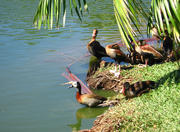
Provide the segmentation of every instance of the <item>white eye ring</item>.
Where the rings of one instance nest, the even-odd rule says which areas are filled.
[[[73,87],[77,88],[77,82],[75,81],[73,81],[72,84]]]

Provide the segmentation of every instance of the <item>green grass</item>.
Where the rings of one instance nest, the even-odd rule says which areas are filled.
[[[126,75],[128,71],[128,76],[133,76],[136,80],[134,81],[143,80],[154,80],[157,84],[157,88],[154,90],[152,90],[148,93],[142,95],[142,96],[138,97],[128,100],[122,100],[119,105],[112,108],[105,113],[105,118],[110,118],[116,122],[112,124],[115,130],[124,131],[155,131],[159,132],[160,131],[164,132],[171,131],[180,131],[180,71],[176,62],[167,62],[169,63],[159,64],[144,68],[140,68],[136,67],[130,70],[123,70],[121,74]],[[122,94],[117,96],[122,97]]]

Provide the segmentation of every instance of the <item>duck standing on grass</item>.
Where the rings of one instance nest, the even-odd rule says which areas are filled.
[[[88,43],[87,48],[90,54],[98,58],[99,59],[101,59],[103,57],[108,57],[108,55],[107,55],[104,47],[100,45],[100,44],[97,40],[96,42],[96,38],[98,31],[99,30],[95,29],[94,28],[91,41]]]
[[[135,46],[135,51],[139,53],[141,56],[142,63],[143,61],[145,64],[146,67],[148,64],[153,64],[154,62],[155,57],[157,59],[162,59],[163,57],[154,47],[147,44],[146,43],[144,40],[140,40],[138,43],[138,46]]]
[[[78,90],[76,94],[76,100],[81,104],[85,105],[89,107],[95,107],[101,104],[108,99],[105,97],[99,96],[92,93],[84,94],[81,93],[81,84],[79,82],[75,81],[71,81],[64,84],[70,84],[72,85],[68,88],[73,88],[73,87],[77,89]]]
[[[127,97],[125,98],[131,98],[135,97],[140,96],[144,93],[149,91],[150,89],[154,89],[155,87],[155,82],[153,81],[147,80],[149,81],[140,81],[130,85],[130,84],[129,82],[125,82],[123,86],[123,89],[119,92],[121,93],[125,96]]]
[[[114,44],[107,45],[105,49],[106,49],[106,52],[108,55],[109,56],[113,59],[115,60],[115,70],[110,70],[110,72],[114,73],[116,77],[119,77],[121,69],[120,62],[124,61],[125,62],[129,62],[129,58],[122,52],[118,44],[116,43]],[[117,72],[117,64],[119,64],[119,72]]]
[[[151,31],[152,32],[152,36],[156,38],[156,40],[161,41],[161,48],[163,51],[166,58],[167,56],[167,61],[171,56],[172,58],[173,45],[173,41],[168,32],[168,30],[165,30],[164,35],[162,32],[160,37],[159,33],[158,35],[158,31],[156,27],[153,27]]]
[[[161,44],[161,48],[163,49],[165,56],[167,56],[169,59],[172,55],[173,47],[173,41],[169,35],[167,30],[165,30],[165,37],[164,35],[163,40]]]

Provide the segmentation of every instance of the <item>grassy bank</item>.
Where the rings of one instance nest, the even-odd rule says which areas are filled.
[[[130,70],[123,70],[121,74],[129,76],[132,76],[136,79],[133,81],[146,80],[154,80],[157,84],[157,88],[154,90],[152,90],[148,93],[142,95],[142,96],[138,97],[128,100],[122,99],[122,95],[117,95],[117,98],[121,99],[120,103],[116,106],[111,108],[101,117],[94,123],[98,122],[97,125],[104,130],[135,131],[180,131],[180,69],[179,71],[177,63],[169,62],[168,63],[160,64],[147,67],[141,68],[136,67]],[[105,70],[107,69],[102,69]]]

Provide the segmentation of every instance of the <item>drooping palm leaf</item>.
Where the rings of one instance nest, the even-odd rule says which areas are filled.
[[[179,0],[152,0],[151,3],[151,8],[150,12],[143,8],[142,9],[143,1],[139,0],[114,0],[115,14],[118,26],[119,26],[120,33],[122,38],[128,47],[130,42],[128,36],[129,34],[135,43],[135,38],[137,39],[135,32],[135,30],[139,31],[140,35],[141,34],[140,30],[142,25],[138,18],[143,15],[143,21],[147,22],[147,26],[148,36],[150,33],[150,31],[154,26],[157,27],[159,34],[164,33],[166,29],[172,36],[173,36],[177,43],[179,43],[180,38],[179,33],[180,35],[180,25],[179,27],[180,21],[180,4]]]
[[[150,33],[150,29],[154,26],[158,29],[159,34],[164,33],[166,29],[170,33],[168,34],[172,33],[172,35],[176,41],[176,42],[180,43],[180,25],[179,27],[180,21],[180,4],[179,0],[152,0],[150,10],[147,9],[149,8],[141,8],[148,6],[141,0],[113,0],[114,8],[115,15],[120,32],[122,38],[127,46],[127,47],[131,47],[129,36],[130,36],[135,44],[136,44],[135,38],[136,39],[138,39],[137,34],[137,33],[141,34],[142,20],[146,25],[147,23],[147,28],[148,34]],[[87,4],[86,0],[69,0],[68,2],[65,0],[40,0],[38,8],[34,17],[34,24],[40,29],[43,24],[44,27],[48,26],[48,28],[53,28],[53,23],[55,20],[57,28],[59,24],[61,19],[62,19],[63,23],[63,25],[65,25],[66,15],[67,9],[70,9],[71,13],[71,15],[73,15],[73,11],[74,9],[76,13],[80,20],[81,20],[82,15],[83,11],[87,10]]]
[[[34,25],[40,29],[42,25],[46,28],[47,27],[51,29],[53,28],[53,24],[55,20],[56,26],[57,28],[59,24],[61,19],[62,19],[63,25],[64,27],[66,19],[66,13],[68,8],[71,12],[72,15],[74,9],[75,11],[75,12],[79,18],[81,20],[83,9],[85,12],[88,8],[86,0],[69,0],[68,2],[65,0],[40,0],[39,3],[39,5],[37,9],[36,13],[34,17],[34,22],[33,20]]]
[[[179,43],[180,26],[180,1],[178,0],[152,0],[151,5],[151,12],[154,17],[154,19],[155,25],[159,32],[164,33],[166,29],[170,35],[171,33],[172,35],[176,41],[176,43]],[[148,23],[149,26],[151,22],[152,24],[152,21],[148,21],[149,25]]]
[[[144,10],[138,3],[144,3],[140,0],[135,0],[137,1],[131,0],[113,0],[114,4],[114,9],[117,22],[120,32],[121,36],[125,43],[127,47],[131,47],[130,40],[128,36],[130,36],[135,44],[136,44],[135,38],[136,39],[137,39],[137,35],[135,31],[137,30],[139,33],[140,34],[141,34],[141,30],[140,30],[142,25],[141,21],[146,21],[150,18],[148,18],[148,14],[149,12]]]

